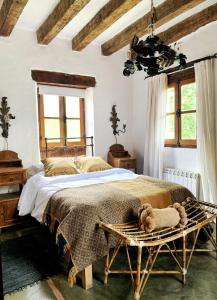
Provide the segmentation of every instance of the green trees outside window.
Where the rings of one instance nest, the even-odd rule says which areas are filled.
[[[166,127],[165,142],[165,146],[180,147],[196,147],[196,85],[193,78],[186,80],[181,80],[173,83],[168,86],[167,96],[166,117]]]

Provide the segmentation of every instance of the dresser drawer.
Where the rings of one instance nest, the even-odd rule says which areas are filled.
[[[17,211],[18,198],[17,200],[9,201],[10,202],[5,202],[3,206],[4,216],[4,222],[6,223],[11,222],[18,218],[18,209]]]
[[[3,227],[4,223],[4,215],[2,214],[0,214],[0,229]]]
[[[9,174],[0,174],[0,184],[1,186],[6,185],[14,184],[18,184],[23,182],[23,173],[11,173]]]
[[[131,169],[136,168],[136,160],[134,159],[130,159],[132,160],[120,160],[119,163],[119,167],[122,168]]]
[[[3,204],[2,206],[0,202],[0,226],[4,224],[4,209]]]
[[[1,194],[0,201],[0,228],[7,227],[14,224],[19,223],[21,222],[23,218],[19,217],[18,214],[17,206],[19,199],[19,197],[17,193],[11,193],[9,194]]]

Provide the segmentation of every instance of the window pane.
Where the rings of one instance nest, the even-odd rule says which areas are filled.
[[[45,137],[48,138],[56,138],[60,137],[60,121],[57,119],[47,119],[43,120],[45,121]],[[58,138],[57,140],[49,141],[47,142],[60,142],[60,141]]]
[[[59,96],[53,95],[44,95],[44,116],[47,117],[59,117]]]
[[[66,116],[69,118],[80,118],[80,99],[77,97],[66,97]]]
[[[168,139],[175,139],[175,115],[167,115],[166,118],[166,134],[165,138]]]
[[[181,139],[188,139],[192,140],[196,139],[196,113],[186,113],[181,115]]]
[[[192,110],[196,109],[196,84],[194,83],[190,83],[181,86],[181,110],[184,111],[188,110]]]
[[[167,91],[167,100],[166,111],[167,113],[174,112],[175,110],[175,89],[173,86],[172,88],[168,88]]]
[[[69,120],[65,121],[68,123],[66,123],[67,129],[67,138],[76,137],[80,137],[81,134],[80,129],[80,120]],[[74,139],[70,140],[70,139],[67,141],[74,142],[80,141],[80,139]]]

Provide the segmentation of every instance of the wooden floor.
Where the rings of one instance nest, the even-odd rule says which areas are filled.
[[[130,283],[130,278],[127,276],[110,276],[108,280],[108,285],[104,287],[103,280],[104,261],[102,259],[93,265],[94,285],[92,289],[88,290],[84,290],[81,286],[81,279],[78,277],[77,284],[71,289],[67,282],[67,278],[65,274],[61,273],[49,279],[23,289],[12,294],[4,297],[5,300],[76,300],[128,300],[132,299],[132,295]],[[193,257],[187,278],[187,282],[185,286],[182,285],[180,276],[163,276],[155,275],[151,276],[149,281],[141,297],[141,300],[217,300],[217,294],[216,284],[217,274],[217,262],[215,254],[198,254]],[[3,232],[0,236],[0,240],[6,240],[27,234],[31,234],[31,228],[15,229]],[[168,256],[163,255],[159,260],[159,266],[165,266],[169,268],[171,260]],[[125,257],[121,255],[118,259],[117,264],[118,267],[124,266],[126,261]]]

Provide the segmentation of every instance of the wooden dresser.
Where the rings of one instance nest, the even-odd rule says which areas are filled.
[[[118,144],[115,144],[111,146],[108,153],[108,162],[111,166],[119,168],[131,169],[135,170],[136,173],[137,171],[137,161],[135,157],[130,156],[130,154],[126,151],[122,145]]]
[[[26,219],[18,216],[17,206],[22,188],[26,180],[26,171],[22,165],[22,161],[18,157],[17,153],[12,151],[6,150],[8,151],[0,151],[0,192],[4,192],[0,194],[0,228],[8,227],[22,222]],[[12,187],[16,189],[17,186],[18,191],[14,192],[5,192],[5,188],[9,190]]]

